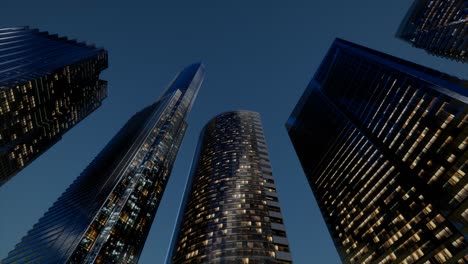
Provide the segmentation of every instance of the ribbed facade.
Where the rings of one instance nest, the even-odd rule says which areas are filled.
[[[414,0],[414,2],[400,26],[396,35],[400,38],[410,43],[415,47],[424,49],[431,54],[448,58],[463,62],[468,62],[468,2],[465,0]]]
[[[26,27],[0,28],[0,186],[12,177],[58,141],[62,135],[100,106],[102,101],[107,95],[107,83],[99,79],[99,75],[108,65],[106,51],[62,37]]]
[[[259,114],[248,110],[222,113],[210,121],[202,131],[191,174],[185,190],[185,194],[167,262],[176,264],[201,263],[291,263],[291,257],[277,193],[273,177]]]
[[[468,123],[468,82],[343,40],[337,39],[333,44],[325,58],[287,122],[288,132],[343,263],[465,263],[468,259],[466,236],[468,217],[467,201],[468,189],[467,165]]]
[[[2,263],[137,263],[155,215],[187,126],[186,119],[204,77],[204,67],[199,64],[194,64],[183,70],[169,86],[158,101],[134,115],[110,142],[28,233]]]

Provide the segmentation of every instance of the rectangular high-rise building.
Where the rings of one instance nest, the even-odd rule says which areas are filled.
[[[0,28],[0,186],[53,145],[71,128],[99,107],[102,101],[107,95],[107,83],[99,79],[99,75],[108,65],[107,54],[105,50],[37,30],[25,27]]]
[[[255,264],[269,263],[286,264],[292,261],[275,183],[273,177],[259,114],[251,111],[231,111],[219,115],[209,121],[202,132],[187,185],[171,247],[167,259],[167,263],[181,264],[196,263],[232,263]]]
[[[337,38],[331,47],[286,124],[291,139],[339,254],[344,263],[466,263],[467,259],[466,231],[468,227],[468,180],[467,174],[468,115],[468,82],[428,68],[364,47]]]
[[[180,72],[157,101],[134,115],[74,182],[34,226],[2,263],[137,263],[154,218],[187,126],[186,120],[204,77],[204,67],[200,64],[193,64]]]
[[[430,54],[456,60],[464,63],[468,62],[468,1],[464,0],[415,0],[402,22],[396,34],[397,37],[410,43],[415,47],[424,49]]]

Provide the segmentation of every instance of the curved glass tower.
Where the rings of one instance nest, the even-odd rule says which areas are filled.
[[[167,262],[173,263],[291,263],[288,242],[273,177],[259,114],[248,111],[234,111],[218,115],[207,124],[202,132],[189,179]]]
[[[17,173],[61,139],[62,135],[98,108],[107,95],[107,82],[99,79],[99,75],[108,65],[107,52],[103,49],[98,48],[44,32],[26,27],[16,27],[12,28],[0,28],[0,187]]]
[[[139,257],[154,218],[187,126],[186,119],[204,77],[204,67],[199,64],[194,64],[181,71],[169,86],[159,100],[134,115],[103,150],[28,233],[2,263],[137,263]]]

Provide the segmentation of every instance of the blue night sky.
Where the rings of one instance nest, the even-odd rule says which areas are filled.
[[[465,65],[431,56],[395,38],[394,34],[412,1],[408,0],[383,1],[367,0],[316,0],[280,1],[276,0],[254,1],[139,1],[83,0],[79,1],[47,0],[2,0],[1,6],[0,27],[27,25],[104,47],[109,53],[109,67],[102,76],[109,84],[109,96],[100,108],[66,134],[62,140],[6,184],[0,188],[0,260],[4,257],[91,161],[131,115],[156,99],[178,71],[192,62],[203,61],[207,71],[206,78],[189,117],[189,127],[139,263],[163,263],[170,241],[173,228],[199,133],[207,121],[217,114],[227,110],[244,109],[258,111],[262,116],[274,174],[276,180],[294,263],[339,263],[340,261],[289,139],[284,124],[335,37],[339,37],[466,79],[468,72]]]

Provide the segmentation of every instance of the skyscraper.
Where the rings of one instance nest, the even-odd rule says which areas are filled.
[[[26,27],[0,28],[0,186],[58,141],[62,135],[100,106],[102,101],[107,95],[107,83],[99,79],[99,75],[108,65],[106,51],[98,48],[44,32]]]
[[[202,132],[189,179],[187,183],[183,202],[181,206],[178,221],[167,260],[170,263],[291,263],[288,242],[273,177],[259,114],[248,111],[235,111],[221,114],[209,121]]]
[[[34,226],[2,263],[137,263],[155,215],[187,126],[186,119],[204,77],[204,67],[200,64],[193,64],[180,72],[157,101],[134,115],[74,182]]]
[[[448,58],[463,62],[468,62],[468,42],[467,38],[468,24],[467,18],[468,2],[465,0],[414,0],[413,4],[401,24],[396,34],[396,36],[410,43],[415,47],[424,49],[431,54]]]
[[[468,190],[467,165],[468,123],[468,82],[410,62],[342,40],[336,39],[287,122],[288,132],[339,254],[344,263],[451,263],[466,263],[467,259],[466,231],[468,218],[467,200]]]

